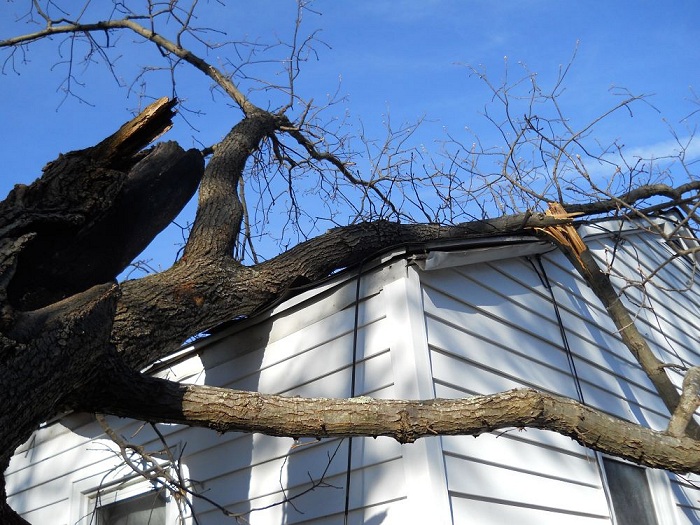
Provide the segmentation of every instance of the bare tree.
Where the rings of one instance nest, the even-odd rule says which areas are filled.
[[[366,174],[356,168],[361,148],[353,146],[338,124],[324,121],[325,110],[301,99],[294,86],[303,61],[314,51],[313,35],[303,36],[301,21],[310,6],[300,1],[291,41],[284,43],[227,42],[232,60],[222,70],[192,50],[213,48],[208,32],[195,26],[197,2],[148,2],[141,12],[116,1],[105,18],[86,22],[83,11],[73,14],[34,0],[26,16],[41,24],[36,32],[2,40],[5,68],[17,67],[28,45],[50,37],[65,38],[65,96],[74,96],[79,47],[87,62],[98,60],[113,72],[115,37],[126,32],[159,50],[163,63],[138,73],[139,80],[155,67],[165,68],[174,79],[182,68],[199,71],[240,110],[241,118],[224,138],[213,147],[187,150],[170,141],[146,147],[171,126],[176,99],[160,98],[98,145],[63,155],[47,165],[41,178],[29,186],[16,186],[0,205],[0,394],[0,469],[5,470],[13,453],[41,423],[68,409],[231,431],[261,432],[282,436],[392,436],[403,443],[434,434],[472,434],[513,426],[547,429],[567,435],[589,447],[654,467],[700,474],[700,436],[692,416],[698,403],[695,369],[679,393],[635,329],[633,319],[571,225],[577,216],[610,214],[645,219],[645,206],[686,206],[689,219],[673,235],[696,231],[699,182],[692,177],[681,140],[675,162],[688,173],[685,184],[670,186],[666,175],[630,158],[615,143],[593,147],[589,136],[604,114],[575,129],[558,103],[566,67],[554,87],[545,93],[527,73],[521,82],[491,86],[496,103],[484,112],[501,134],[505,148],[489,149],[476,140],[468,147],[452,136],[446,143],[446,161],[421,158],[405,144],[413,127],[389,128],[385,142],[364,141]],[[357,264],[390,245],[441,239],[465,239],[504,233],[541,236],[561,246],[607,307],[629,347],[659,391],[673,417],[667,432],[659,432],[617,419],[572,400],[526,389],[461,400],[397,401],[288,398],[178,383],[141,374],[142,368],[176,351],[184,340],[237,316],[248,316],[307,283]],[[117,284],[116,278],[175,216],[198,189],[199,204],[181,256],[169,269]],[[283,206],[288,219],[279,254],[266,260],[257,255],[256,240],[266,234],[266,214]],[[316,219],[296,199],[303,184],[310,184],[334,227],[320,234]],[[274,83],[257,76],[255,66],[279,50],[284,82]],[[23,523],[5,502],[4,483],[0,485],[0,522]],[[645,98],[626,94],[610,111],[623,111]],[[534,112],[541,102],[548,105],[547,118]],[[524,106],[525,116],[516,116],[514,105]],[[593,172],[607,172],[604,181]]]

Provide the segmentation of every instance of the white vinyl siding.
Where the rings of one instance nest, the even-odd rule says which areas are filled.
[[[561,334],[554,315],[549,294],[530,265],[524,260],[507,260],[421,273],[427,329],[437,396],[450,398],[493,393],[513,388],[531,387],[576,398],[576,389],[562,344]],[[528,524],[555,523],[605,523],[610,517],[594,455],[568,438],[533,430],[512,431],[477,438],[442,437],[449,490],[455,523],[460,523],[461,516],[480,516],[469,523],[504,523],[516,516],[518,523]]]

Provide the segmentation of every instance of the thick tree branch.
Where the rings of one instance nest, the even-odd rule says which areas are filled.
[[[39,308],[101,283],[113,280],[174,218],[195,192],[203,170],[203,159],[197,150],[184,151],[174,142],[162,143],[147,152],[140,152],[144,147],[171,127],[175,101],[164,98],[155,102],[109,137],[93,147],[63,155],[46,166],[42,178],[27,186],[17,185],[0,205],[0,234],[6,242],[31,234],[31,239],[23,244],[21,251],[15,253],[11,279],[0,283],[7,292],[8,301],[14,308],[28,310]],[[9,244],[2,251],[1,260],[8,256]]]
[[[277,118],[267,112],[256,112],[250,114],[235,126],[216,147],[214,154],[207,166],[199,190],[199,203],[196,217],[185,248],[184,259],[191,259],[198,257],[232,257],[234,244],[239,236],[243,215],[243,207],[238,194],[239,182],[242,177],[245,166],[252,153],[259,147],[261,141],[275,131]]]
[[[187,255],[168,271],[121,284],[122,293],[115,322],[112,340],[129,364],[138,369],[171,352],[188,337],[236,317],[252,315],[282,297],[295,285],[312,282],[327,276],[333,271],[357,264],[393,246],[409,246],[436,240],[458,240],[502,234],[532,235],[530,228],[568,222],[537,213],[510,216],[492,220],[476,221],[457,226],[423,225],[405,225],[384,221],[354,225],[333,229],[320,236],[298,245],[270,261],[251,267],[242,266],[228,256],[195,258]]]
[[[655,468],[663,468],[678,472],[700,473],[700,441],[651,430],[615,417],[565,397],[524,389],[462,399],[434,399],[418,401],[382,400],[365,397],[346,399],[286,397],[207,386],[185,385],[159,379],[132,375],[103,395],[91,395],[88,410],[138,418],[153,422],[164,422],[211,428],[220,432],[242,431],[263,433],[275,436],[308,437],[389,436],[402,443],[412,442],[421,437],[440,435],[478,435],[512,427],[550,430],[570,437],[585,446]]]

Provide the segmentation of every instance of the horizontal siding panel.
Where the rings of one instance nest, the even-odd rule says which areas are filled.
[[[412,523],[410,516],[406,511],[406,499],[399,499],[386,503],[373,505],[356,509],[351,509],[348,514],[347,525],[404,525]],[[328,503],[325,499],[320,504],[329,511],[327,515],[318,517],[311,517],[304,515],[304,519],[294,522],[299,525],[337,525],[346,523],[343,509],[333,513],[328,507]],[[259,524],[265,525],[286,523],[282,512],[273,516],[271,510],[264,513],[257,511],[248,516],[249,520],[241,520],[242,523]],[[222,521],[222,514],[214,509],[197,514],[199,525],[220,525]],[[343,492],[337,488],[335,492]],[[337,499],[337,493],[332,496]]]
[[[70,506],[67,499],[62,499],[51,504],[37,508],[29,512],[19,512],[21,516],[31,524],[68,524],[70,520],[69,516]],[[8,502],[12,508],[19,511],[22,505],[15,500],[9,498]]]
[[[352,510],[348,513],[347,525],[405,525],[413,522],[406,505],[406,499],[401,499],[392,501],[388,503],[369,506],[358,509]],[[300,525],[334,525],[345,524],[345,517],[343,512],[328,516],[315,519],[310,519],[297,522]]]
[[[42,499],[46,497],[52,498],[59,494],[59,498],[69,497],[69,480],[78,477],[88,477],[94,472],[105,472],[110,470],[120,463],[112,452],[115,448],[111,441],[102,439],[86,440],[84,446],[71,448],[48,459],[30,464],[21,469],[16,469],[7,479],[7,494],[13,496],[23,494],[32,489],[36,489],[36,495]]]
[[[486,342],[476,340],[475,344],[465,340],[459,345],[470,349],[468,359],[434,346],[431,355],[434,378],[438,382],[459,388],[468,394],[489,394],[512,388],[529,387],[577,398],[574,377],[568,373],[549,368],[532,360],[519,359],[511,353]],[[631,386],[620,376],[613,376],[609,372],[592,369],[584,363],[578,362],[576,366],[586,403],[625,419],[644,423],[656,428],[665,428],[668,420],[664,405],[648,391]],[[652,405],[655,410],[650,410],[648,405]]]
[[[577,362],[582,361],[598,369],[598,372],[612,373],[625,378],[625,380],[653,392],[653,387],[645,373],[619,338],[601,330],[594,323],[591,319],[583,318],[570,312],[559,304],[562,323],[566,330],[567,339],[572,352],[577,358]]]
[[[88,458],[73,457],[75,464],[69,465],[60,461],[41,464],[32,469],[27,469],[8,478],[8,496],[16,510],[21,513],[56,505],[61,506],[61,512],[70,513],[70,500],[73,495],[73,483],[93,479],[90,488],[97,488],[110,476],[116,478],[133,476],[133,471],[125,465],[111,452],[107,452],[106,448],[99,449],[101,443],[94,442],[95,450],[85,449],[82,454]],[[53,519],[45,522],[35,521],[30,523],[54,523]]]
[[[644,280],[653,273],[655,281],[663,288],[675,291],[686,289],[695,279],[693,269],[680,258],[672,260],[674,253],[662,239],[648,234],[634,234],[628,236],[614,247],[614,259],[612,239],[600,238],[591,244],[591,250],[599,256],[609,266],[612,261],[613,273],[638,281]],[[689,292],[697,297],[697,292]]]
[[[233,355],[270,346],[283,339],[293,336],[305,327],[334,327],[334,323],[341,323],[340,331],[353,325],[356,294],[356,281],[353,280],[330,293],[323,293],[293,308],[267,318],[253,318],[242,320],[229,336],[223,336],[205,346],[208,367],[212,367],[230,360]],[[376,272],[363,277],[360,294],[360,325],[367,324],[383,316],[382,300],[378,300],[383,284],[387,277],[381,272]],[[235,341],[236,345],[232,348],[230,341]],[[318,333],[328,333],[322,328]]]
[[[388,351],[368,361],[357,363],[355,367],[355,374],[356,396],[365,395],[377,397],[376,392],[391,389],[393,384],[391,357]],[[282,393],[288,396],[323,397],[345,398],[351,396],[350,384],[352,380],[352,365],[348,365],[341,370],[314,379],[309,383],[291,388]]]
[[[432,317],[438,317],[466,331],[476,332],[478,337],[493,341],[513,353],[527,354],[533,360],[555,366],[566,374],[570,374],[569,366],[561,346],[561,338],[551,302],[544,300],[535,290],[523,299],[523,293],[503,297],[504,302],[529,300],[538,313],[516,323],[512,309],[502,307],[497,315],[491,312],[486,318],[478,313],[484,309],[479,300],[494,305],[493,294],[483,295],[484,285],[472,282],[476,275],[482,281],[501,284],[504,280],[511,295],[515,292],[511,279],[498,279],[499,273],[492,269],[469,270],[469,278],[464,277],[462,284],[453,279],[459,272],[434,272],[448,274],[440,277],[431,274],[427,278],[430,286],[426,288],[426,311],[430,342],[435,341],[438,331],[430,331]],[[559,306],[570,347],[577,356],[576,371],[585,388],[586,401],[619,417],[648,424],[655,428],[664,428],[667,422],[667,410],[656,394],[649,380],[636,363],[617,357],[611,350],[626,356],[630,353],[612,332],[602,331],[592,320],[586,306],[573,302],[570,294],[558,290],[557,299],[564,297]],[[545,385],[542,380],[543,369],[512,371],[516,364],[510,364],[508,375],[522,378],[522,382],[571,396],[574,392]],[[520,267],[504,262],[503,267],[518,271],[513,275],[519,279],[535,271],[524,263]],[[442,346],[459,355],[461,348],[473,349],[472,340],[461,345],[457,334],[451,346]],[[445,298],[444,288],[454,294],[459,290],[460,300],[454,297]],[[550,311],[551,319],[543,318],[541,314]],[[468,314],[480,316],[477,322]],[[632,408],[627,407],[627,400],[633,404]],[[612,324],[606,314],[604,320]],[[493,322],[501,323],[491,328]],[[468,304],[461,298],[468,298]]]
[[[456,397],[528,386],[576,398],[576,390],[550,294],[538,272],[540,268],[521,258],[420,273],[433,381],[437,397]],[[570,439],[551,432],[510,430],[478,437],[441,437],[455,523],[608,524],[608,510],[592,454]],[[356,284],[351,280],[298,304],[297,298],[278,307],[268,318],[248,319],[227,329],[231,334],[212,343],[195,343],[197,355],[175,361],[159,375],[191,382],[288,395],[346,397],[350,392]],[[293,448],[293,440],[237,433],[222,436],[208,430],[161,424],[160,429],[182,457],[191,477],[204,482],[196,487],[221,504],[243,511],[273,503],[309,488],[309,477],[319,478],[339,440],[324,440]],[[606,311],[558,250],[541,257],[551,282],[587,403],[619,416],[658,428],[665,428],[668,415],[648,379],[623,346]],[[77,417],[39,431],[34,442],[23,447],[8,469],[11,502],[35,522],[53,523],[69,510],[74,483],[95,483],[119,461],[106,452],[100,427]],[[629,288],[629,304],[651,301],[654,310],[635,307],[637,325],[664,362],[700,362],[700,287],[680,293],[664,289],[684,286],[696,276],[680,258],[666,266],[644,290]],[[406,450],[391,439],[354,439],[350,523],[410,524],[403,456]],[[356,373],[357,394],[383,398],[396,397],[394,370],[390,348],[398,325],[390,329],[384,285],[406,271],[380,270],[363,277],[360,294]],[[337,524],[343,520],[347,441],[328,468],[327,487],[321,487],[292,502],[251,514],[251,523]],[[671,255],[661,241],[630,237],[616,249],[616,283],[625,284],[622,275],[638,280]],[[672,488],[683,523],[700,523],[700,491],[691,483],[671,475]],[[113,428],[133,442],[154,449],[161,447],[154,431],[138,422],[109,418]],[[202,501],[195,502],[200,523],[222,523],[223,516]],[[610,241],[596,239],[590,242],[597,256],[610,259]],[[670,372],[678,383],[682,375]]]
[[[646,308],[640,309],[634,305],[630,305],[635,317],[635,321],[640,331],[648,340],[652,349],[663,362],[694,364],[700,361],[698,350],[700,316],[697,298],[698,285],[691,290],[679,291],[662,289],[651,283],[645,287],[647,306],[650,299],[653,310]],[[579,278],[569,273],[567,263],[559,261],[558,257],[547,255],[555,263],[547,266],[550,279],[558,282],[557,300],[566,307],[577,304],[583,305],[588,301],[590,310],[599,324],[604,328],[603,335],[607,332],[614,333],[614,328],[605,314],[599,310],[599,302],[585,286]],[[617,351],[620,358],[632,362],[632,358],[626,348],[619,346]],[[675,371],[670,369],[669,374],[674,382],[680,386],[683,377]],[[624,250],[617,250],[615,260],[621,268],[625,258]],[[655,260],[655,265],[663,262],[663,256]],[[577,281],[580,291],[570,284]],[[625,284],[622,279],[616,278],[619,285]],[[672,271],[669,266],[658,274],[663,274],[665,270]],[[630,264],[639,264],[634,260],[630,260]],[[630,377],[634,381],[639,382],[637,378]]]
[[[245,512],[251,524],[262,523],[296,523],[331,515],[342,515],[344,509],[346,477],[344,473],[325,477],[327,484],[292,500],[296,511],[291,505],[283,503],[267,510],[260,510],[247,514],[252,509],[259,509],[282,502],[287,497],[296,495],[308,488],[308,483],[291,488],[285,493],[279,490],[279,472],[271,479],[275,484],[270,488],[274,490],[261,495],[252,494],[249,502],[238,502],[231,499],[231,493],[224,490],[235,482],[228,477],[220,478],[205,494],[234,512]],[[351,481],[350,508],[354,510],[378,505],[405,498],[405,493],[403,467],[400,461],[390,461],[351,471]],[[221,514],[215,510],[207,511],[207,503],[197,503],[196,508],[197,515],[206,523],[208,515],[217,516],[221,519]]]
[[[507,501],[502,501],[485,499],[481,500],[467,497],[459,494],[452,494],[451,503],[456,525],[468,524],[473,525],[514,524],[525,525],[608,525],[612,523],[609,517],[593,515],[587,512],[582,514],[574,513],[568,513],[548,507],[542,508],[514,505]]]
[[[540,388],[557,391],[566,395],[574,395],[573,391],[548,387],[541,377],[547,374],[546,367],[555,366],[560,371],[570,375],[570,368],[561,344],[560,328],[555,321],[553,305],[539,297],[515,295],[514,301],[531,299],[531,304],[539,305],[529,321],[514,324],[508,315],[488,317],[480,315],[481,307],[466,303],[452,297],[443,297],[445,292],[433,290],[439,280],[442,288],[460,291],[461,297],[468,297],[472,304],[483,298],[480,292],[483,287],[472,282],[473,274],[489,282],[497,282],[500,287],[499,273],[491,269],[491,279],[477,270],[461,283],[455,282],[446,285],[434,276],[429,276],[430,288],[426,290],[426,307],[429,341],[456,354],[484,363],[473,356],[475,345],[497,343],[513,354],[503,358],[511,362],[519,354],[527,359],[543,363],[544,369],[509,371],[511,376],[521,377],[524,381]],[[631,412],[619,406],[619,401],[627,399],[654,412],[650,417],[665,426],[666,408],[659,399],[646,375],[636,363],[617,357],[608,347],[628,355],[628,351],[617,337],[603,332],[591,320],[572,313],[560,305],[560,310],[570,346],[577,357],[577,373],[582,382],[588,382],[593,390],[589,392],[590,401],[600,408],[616,407],[616,415],[637,421]],[[435,341],[446,329],[433,324],[433,317],[441,319],[453,326],[458,332],[453,336],[451,345]],[[517,274],[518,278],[534,272],[523,264]],[[511,363],[508,368],[515,368],[517,363]],[[551,318],[541,317],[548,312]],[[463,337],[462,331],[471,333]],[[511,263],[503,265],[515,268]],[[480,342],[469,337],[485,340]],[[510,295],[503,300],[512,300]],[[491,323],[501,323],[492,327]],[[490,348],[487,355],[494,349]]]
[[[607,503],[602,489],[556,479],[547,478],[536,472],[525,472],[490,464],[485,464],[446,454],[445,460],[448,476],[448,487],[451,493],[457,493],[473,498],[492,499],[523,507],[535,507],[559,512],[576,513],[588,515],[608,516]]]
[[[466,461],[474,461],[482,463],[491,463],[522,471],[531,471],[536,466],[537,474],[551,478],[565,480],[595,488],[601,489],[600,477],[596,459],[593,453],[588,451],[568,438],[567,448],[554,447],[547,443],[552,435],[559,436],[559,434],[531,429],[515,430],[508,432],[498,432],[482,435],[477,438],[469,436],[449,436],[443,437],[444,452],[462,458]]]
[[[17,452],[12,458],[9,466],[6,472],[7,476],[13,475],[25,469],[34,467],[47,460],[51,460],[58,455],[64,452],[83,447],[90,439],[69,431],[63,427],[59,422],[47,428],[37,430],[31,439],[33,440],[35,435],[39,438],[34,443],[30,440],[31,445],[24,447],[24,450]],[[53,435],[48,438],[41,436],[45,433],[50,433]]]
[[[429,343],[450,329],[456,330],[451,334],[452,351],[459,354],[468,355],[473,347],[459,344],[460,337],[464,334],[468,337],[493,344],[505,349],[512,353],[529,356],[531,351],[537,351],[531,359],[546,356],[545,362],[551,368],[568,371],[568,363],[561,347],[561,335],[558,325],[548,318],[534,317],[528,312],[523,310],[519,315],[508,316],[501,311],[496,315],[483,315],[482,309],[463,302],[434,289],[425,289],[424,300]],[[439,327],[434,321],[442,323],[446,328]]]
[[[429,284],[425,286],[424,302],[426,314],[439,316],[456,325],[468,327],[487,338],[508,346],[517,348],[517,341],[512,338],[514,330],[504,330],[504,326],[515,328],[520,332],[531,335],[544,341],[561,341],[560,331],[554,317],[554,312],[550,304],[533,296],[531,308],[525,308],[485,288],[459,278],[458,273],[445,271],[441,273],[439,282],[437,276],[433,276]]]
[[[306,458],[309,462],[308,471],[322,471],[327,466],[329,457],[337,448],[339,440],[323,440],[318,443],[313,442],[297,449],[292,448],[294,443],[291,438],[277,438],[260,435],[241,434],[239,439],[223,442],[219,446],[203,449],[196,453],[185,456],[184,461],[188,467],[193,478],[212,480],[241,471],[247,471],[250,477],[250,468],[265,463],[277,465],[272,468],[271,486],[264,488],[268,491],[275,491],[279,485],[280,462],[284,463],[285,457],[289,461],[293,458]],[[353,442],[353,468],[365,467],[401,457],[400,445],[391,439],[355,438]],[[330,473],[336,473],[347,466],[347,444],[343,443],[331,464]]]
[[[237,385],[236,388],[254,390],[258,388],[258,377],[266,377],[266,370],[279,365],[290,367],[306,359],[324,362],[336,359],[336,367],[349,363],[352,357],[354,312],[342,312],[325,319],[317,325],[309,327],[300,327],[297,332],[264,348],[238,356],[235,351],[241,347],[235,337],[219,344],[218,352],[227,350],[230,355],[229,360],[216,366],[210,366],[208,353],[203,355],[207,384],[226,386]],[[388,340],[382,325],[382,317],[378,315],[374,319],[361,324],[358,333],[358,359],[363,359],[388,348]],[[375,306],[383,310],[383,305],[376,304]],[[273,388],[272,392],[284,389]]]
[[[390,462],[353,471],[351,475],[350,486],[350,509],[357,509],[369,507],[389,501],[393,501],[405,498],[403,465],[398,461]],[[292,508],[288,510],[288,524],[297,523],[327,514],[333,507],[337,511],[342,511],[344,507],[345,489],[345,474],[328,479],[329,484],[337,488],[327,489],[338,493],[341,497],[333,496],[333,502],[340,500],[340,505],[328,505],[328,491],[314,491],[295,501],[295,505],[303,514]]]
[[[562,392],[569,395],[575,395],[574,381],[569,375],[555,369],[546,367],[534,361],[520,359],[499,347],[478,340],[472,341],[466,338],[464,343],[469,350],[469,356],[466,358],[447,351],[443,347],[448,345],[434,346],[431,341],[431,358],[434,377],[436,381],[458,386],[478,394],[491,394],[510,388],[529,387]],[[436,336],[432,339],[440,343],[446,342]]]

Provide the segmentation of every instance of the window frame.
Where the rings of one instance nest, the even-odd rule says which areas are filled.
[[[116,503],[135,497],[143,496],[162,488],[129,470],[130,474],[124,475],[124,469],[116,469],[116,471],[102,471],[85,479],[73,483],[71,502],[71,523],[77,525],[94,525],[96,521],[96,508]],[[192,517],[187,507],[186,514],[181,520],[178,507],[171,494],[166,491],[163,495],[165,502],[165,525],[192,525]]]
[[[163,487],[159,490],[155,488],[151,488],[151,490],[144,492],[139,492],[127,495],[118,493],[120,491],[110,491],[106,493],[97,493],[89,505],[91,521],[96,517],[96,523],[99,525],[103,522],[99,515],[101,509],[143,497],[152,498],[158,493],[163,505],[164,515],[164,521],[163,525],[168,525],[168,505],[170,497]],[[153,525],[160,525],[159,522]]]

